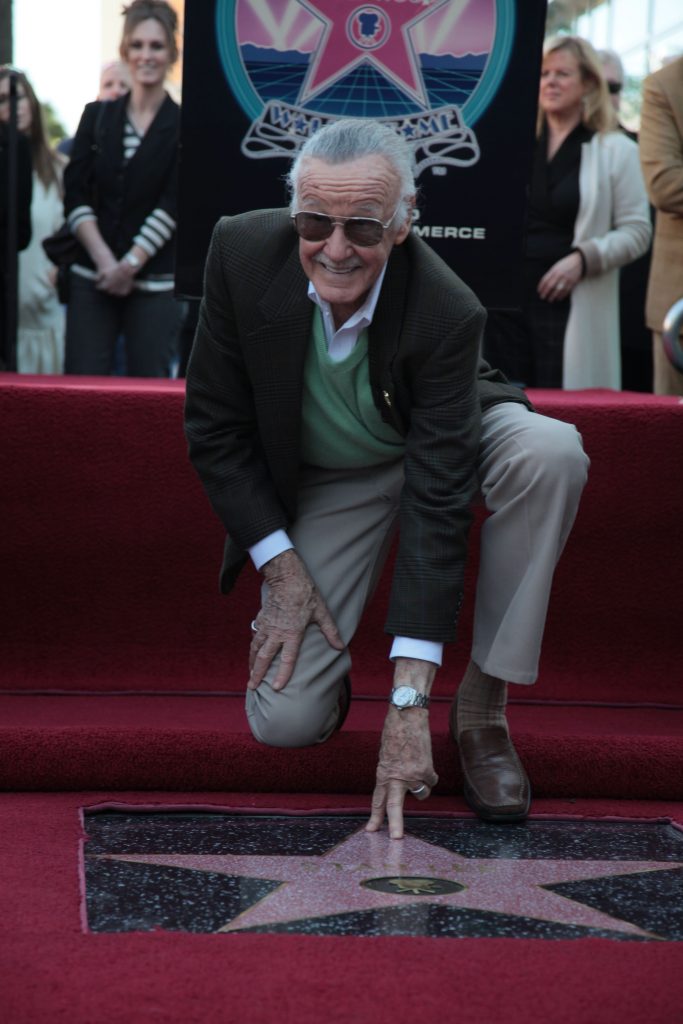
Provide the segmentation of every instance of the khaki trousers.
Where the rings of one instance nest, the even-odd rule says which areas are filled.
[[[574,520],[589,464],[574,426],[533,413],[517,402],[498,404],[484,414],[478,464],[480,492],[490,514],[482,527],[479,571],[476,591],[472,657],[483,671],[510,682],[531,683],[536,679],[542,639],[554,570]],[[397,525],[404,466],[401,461],[364,470],[331,470],[309,467],[302,474],[298,519],[288,533],[326,600],[344,641],[349,644],[381,573]],[[277,746],[302,746],[326,740],[337,725],[340,682],[352,666],[348,648],[340,653],[329,646],[316,626],[307,628],[294,675],[284,690],[275,692],[270,685],[276,670],[275,664],[257,691],[247,691],[246,712],[254,737],[267,744]],[[387,665],[387,690],[392,670]]]

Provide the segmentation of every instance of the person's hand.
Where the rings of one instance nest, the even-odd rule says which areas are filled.
[[[98,270],[96,280],[96,289],[115,296],[127,296],[132,291],[135,271],[128,261],[122,260],[107,265],[103,268]]]
[[[566,299],[576,285],[581,279],[583,271],[583,264],[579,252],[573,252],[555,263],[544,275],[538,284],[537,291],[540,298],[549,302],[554,302]]]
[[[276,691],[284,688],[292,675],[307,626],[311,623],[317,624],[330,646],[341,651],[345,646],[327,606],[300,557],[291,548],[270,560],[263,568],[263,574],[268,587],[266,598],[254,624],[255,630],[250,649],[249,662],[250,676],[247,684],[249,689],[257,689],[276,655],[280,652],[280,665],[272,686]]]
[[[412,706],[402,710],[390,705],[383,729],[375,789],[373,794],[371,816],[366,827],[366,831],[375,832],[383,826],[385,815],[388,819],[389,833],[392,838],[403,838],[403,807],[406,794],[410,792],[419,800],[427,799],[438,780],[433,767],[428,710]],[[428,697],[438,668],[434,663],[415,658],[396,657],[393,687],[405,685],[412,687]]]
[[[390,838],[403,838],[403,807],[406,794],[410,792],[420,800],[426,799],[438,781],[433,765],[428,710],[414,707],[401,710],[390,706],[384,725],[370,819],[366,826],[366,831],[373,832],[380,830],[387,816]]]

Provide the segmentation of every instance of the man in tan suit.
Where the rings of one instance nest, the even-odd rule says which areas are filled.
[[[654,393],[683,395],[683,374],[675,369],[668,359],[662,343],[662,328],[664,317],[672,305],[683,296],[683,56],[647,77],[644,82],[640,137],[641,164],[649,197],[656,210],[656,221],[652,260],[647,293],[646,314],[647,325],[653,332],[654,374]]]

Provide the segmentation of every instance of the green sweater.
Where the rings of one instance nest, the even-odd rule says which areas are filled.
[[[317,306],[313,318],[312,335],[305,362],[302,419],[302,458],[305,463],[331,469],[347,469],[373,466],[393,461],[402,455],[405,448],[404,440],[394,428],[383,421],[373,401],[369,380],[369,369],[367,355],[368,332],[364,329],[351,353],[339,362],[332,361],[328,353],[321,313]]]

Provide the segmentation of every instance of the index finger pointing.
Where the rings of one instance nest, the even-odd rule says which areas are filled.
[[[404,834],[403,819],[403,807],[406,792],[408,788],[406,784],[396,779],[391,779],[388,784],[387,811],[389,834],[391,838],[402,838]]]

